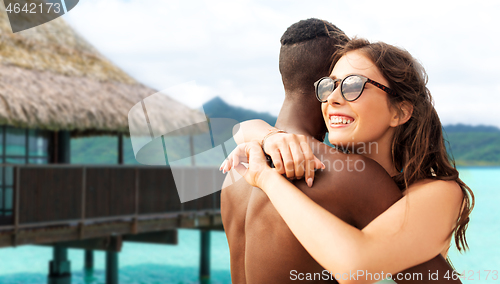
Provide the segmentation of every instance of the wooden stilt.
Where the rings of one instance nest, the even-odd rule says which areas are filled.
[[[93,274],[94,272],[94,259],[93,250],[87,249],[88,250],[84,250],[84,267],[83,271],[84,275],[84,282],[86,283],[90,283],[94,281],[95,279]]]
[[[201,240],[200,267],[200,282],[203,283],[209,283],[210,275],[210,231],[208,230],[201,230]]]
[[[114,251],[107,251],[106,254],[106,284],[118,284],[118,252]]]
[[[84,266],[85,269],[92,270],[94,266],[94,261],[93,250],[85,250],[84,257],[85,258],[84,263],[85,263]]]
[[[71,284],[71,278],[70,263],[67,258],[67,248],[62,247],[57,245],[53,246],[53,260],[49,262],[49,267],[48,284]]]
[[[122,165],[123,163],[124,165],[123,148],[123,134],[121,133],[119,134],[118,135],[118,150],[117,148],[118,156],[118,164]]]

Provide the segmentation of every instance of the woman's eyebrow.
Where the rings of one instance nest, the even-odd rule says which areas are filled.
[[[356,75],[365,77],[366,76],[356,73],[351,73],[347,74],[344,78],[345,78],[349,76]],[[338,78],[334,75],[332,75],[330,76],[329,77],[334,80]]]

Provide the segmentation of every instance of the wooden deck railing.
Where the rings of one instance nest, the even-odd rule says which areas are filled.
[[[181,204],[171,168],[167,167],[121,166],[47,165],[15,165],[13,170],[14,174],[14,208],[13,220],[11,224],[0,225],[0,230],[15,230],[67,224],[85,224],[125,219],[161,218],[163,216],[195,213],[198,214],[220,212],[220,190],[224,177],[215,167],[197,167],[175,168],[176,176],[181,172],[183,180],[176,185],[182,190],[196,190],[205,192],[212,189],[215,193]]]

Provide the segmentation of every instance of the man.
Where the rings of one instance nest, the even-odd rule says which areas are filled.
[[[264,192],[247,184],[243,178],[238,177],[236,171],[231,171],[225,180],[221,195],[221,213],[230,249],[232,282],[237,284],[242,283],[286,283],[298,280],[308,280],[313,283],[328,282],[336,282],[331,275],[320,266],[305,250],[291,232]],[[348,39],[343,32],[330,23],[316,19],[309,19],[290,26],[281,38],[281,45],[279,66],[285,90],[285,99],[275,127],[294,133],[301,134],[322,141],[326,130],[319,103],[315,97],[313,84],[317,79],[329,75],[332,56],[338,45],[346,43]],[[295,180],[294,184],[314,201],[346,222],[360,229],[364,227],[402,197],[401,191],[382,167],[372,160],[358,155],[349,155],[335,151],[317,140],[312,146],[314,153],[327,166],[325,170],[316,173],[314,186],[310,189],[303,180]],[[440,254],[435,259],[405,271],[398,276],[403,279],[397,283],[436,283],[447,282],[444,276],[447,270],[451,279],[451,269]],[[434,273],[439,268],[439,282],[429,278],[429,273]]]

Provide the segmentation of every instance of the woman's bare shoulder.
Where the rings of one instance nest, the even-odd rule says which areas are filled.
[[[403,195],[411,197],[413,195],[417,195],[425,197],[432,197],[441,200],[451,202],[456,201],[457,203],[461,203],[463,196],[463,192],[461,188],[457,182],[453,180],[423,179],[409,186],[408,189],[403,192]]]

